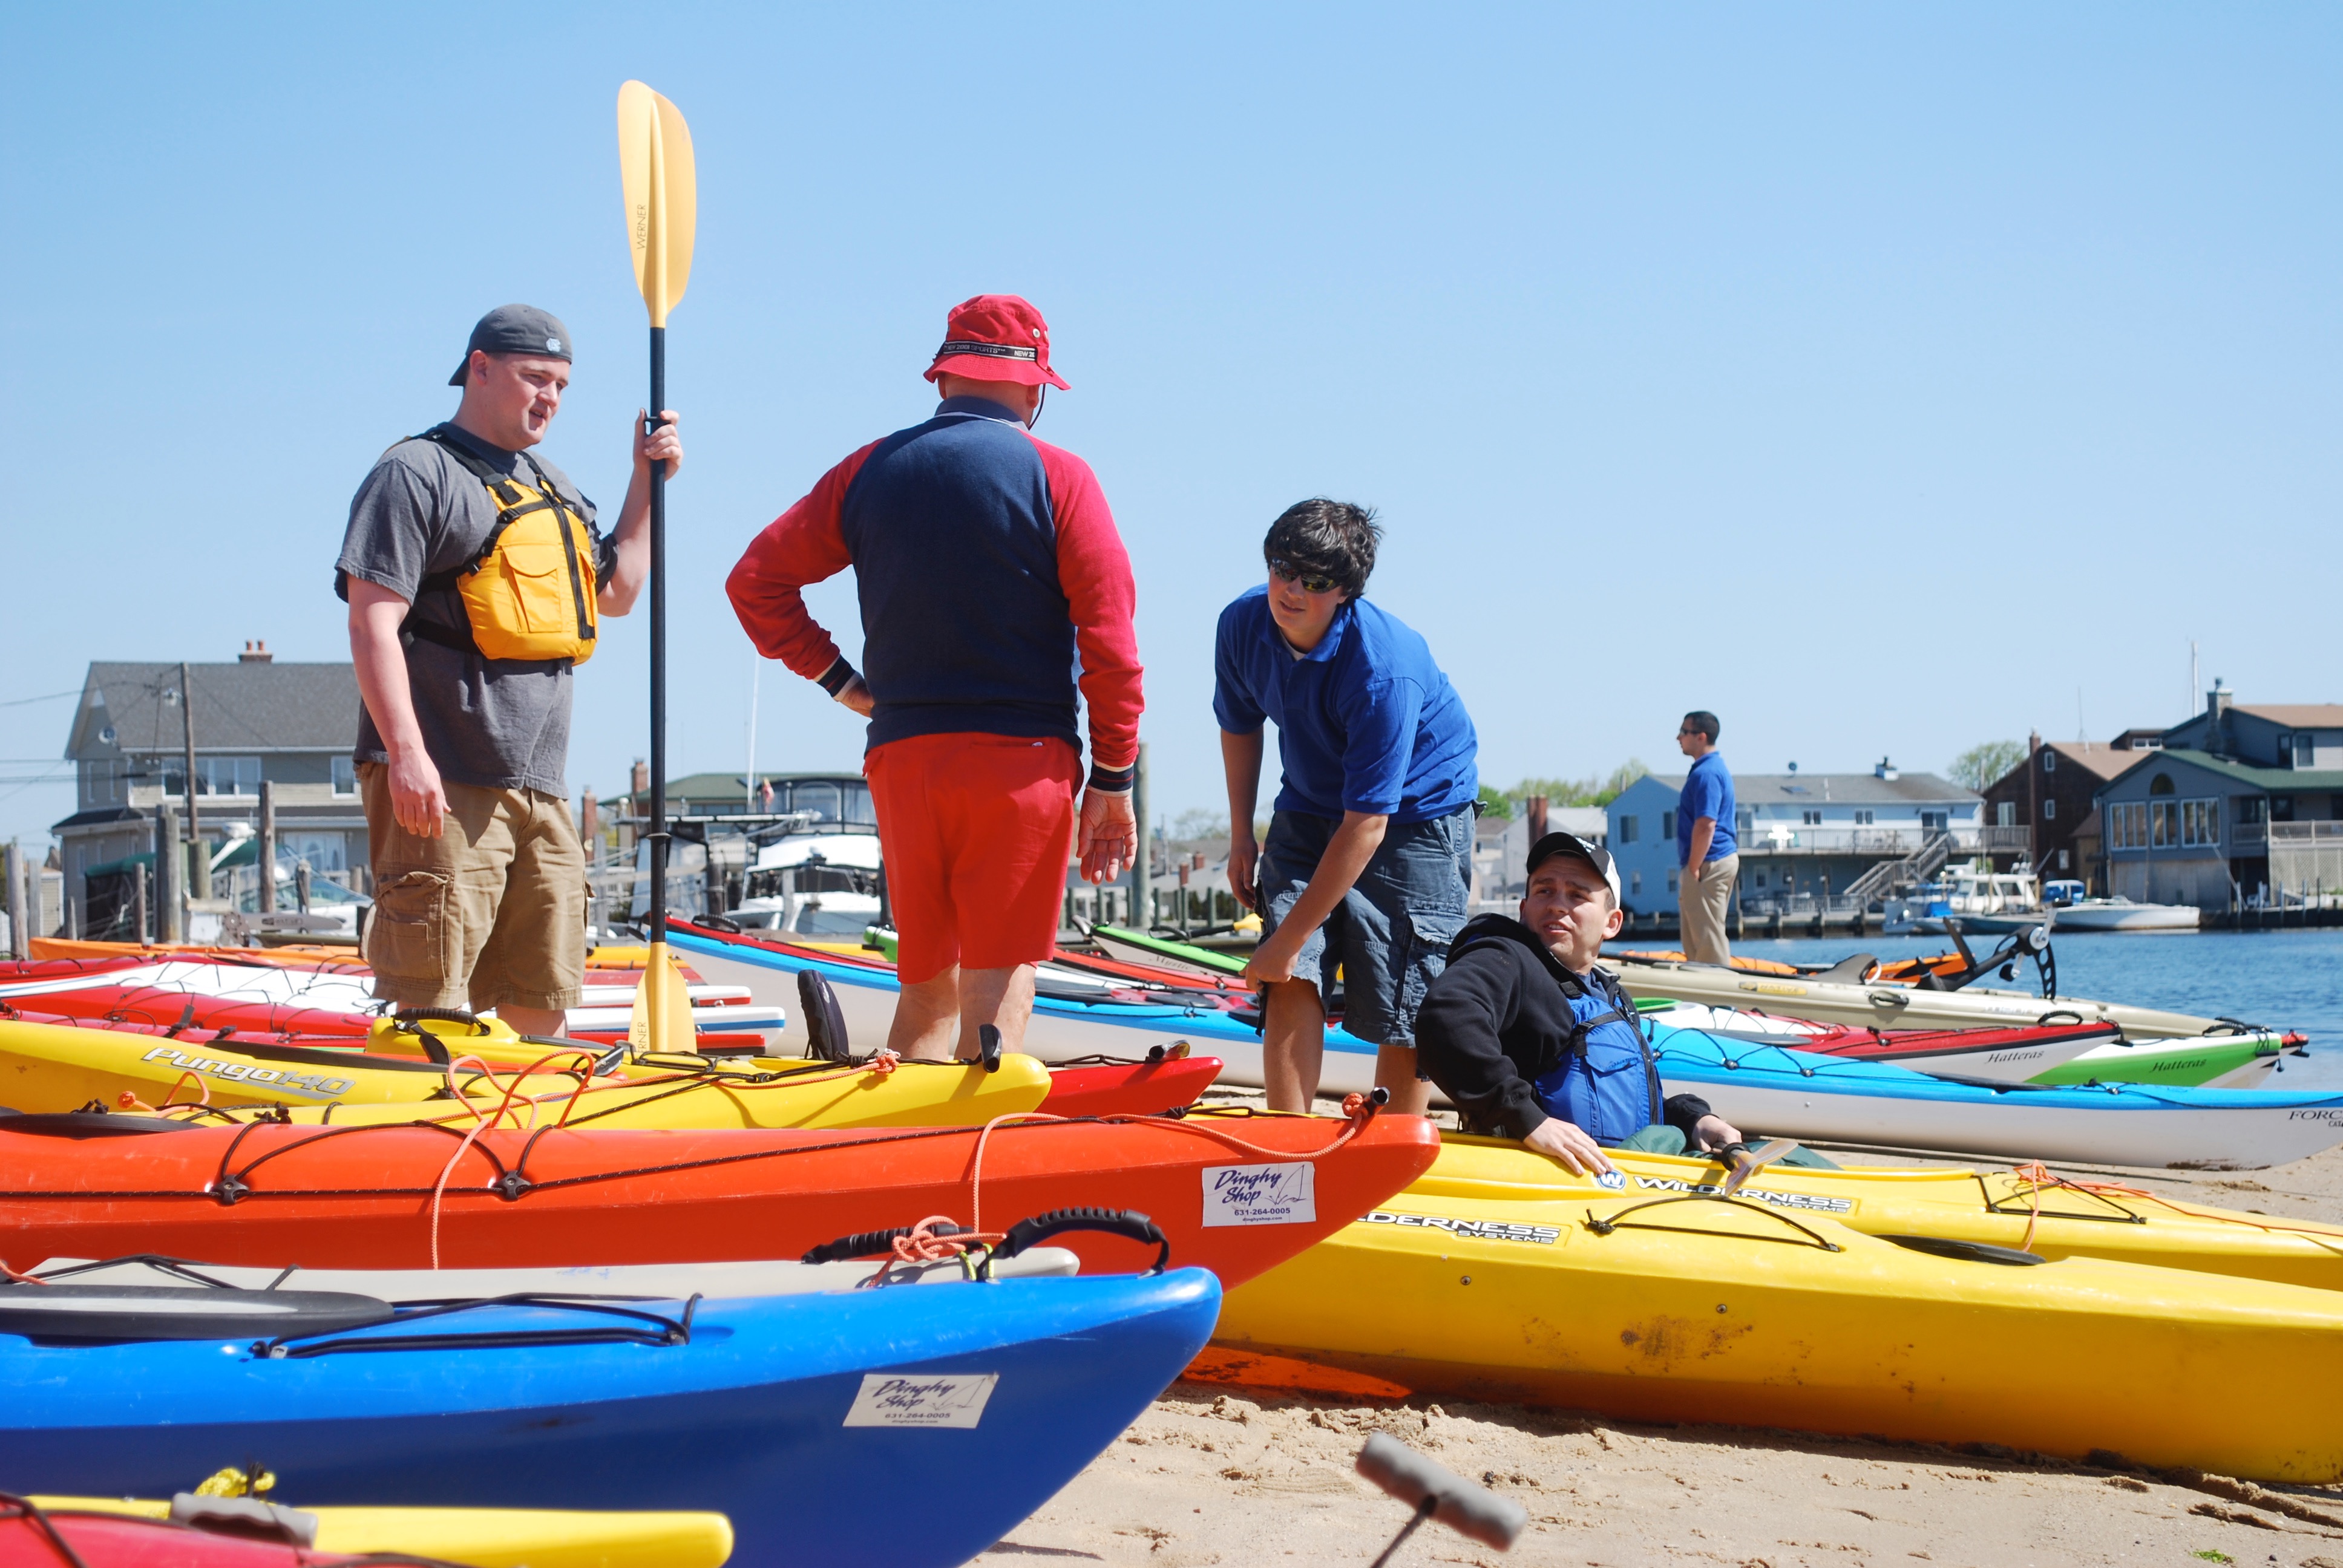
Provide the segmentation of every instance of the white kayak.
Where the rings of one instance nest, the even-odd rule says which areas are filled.
[[[1654,1030],[1660,1074],[1667,1092],[1694,1092],[1746,1135],[1923,1152],[2177,1169],[2254,1169],[2289,1162],[2343,1142],[2343,1093],[2200,1090],[2124,1084],[2091,1086],[1984,1085],[1956,1082],[1898,1068],[1660,1026]]]

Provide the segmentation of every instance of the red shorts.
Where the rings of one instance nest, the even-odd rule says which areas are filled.
[[[907,985],[926,981],[957,963],[973,969],[1007,968],[1048,960],[1055,950],[1074,822],[1074,792],[1081,777],[1079,751],[1062,739],[953,733],[910,737],[868,751],[863,768],[878,818],[889,897],[899,936],[898,976]]]

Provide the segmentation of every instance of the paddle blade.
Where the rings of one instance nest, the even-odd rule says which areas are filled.
[[[695,1028],[687,981],[670,950],[664,943],[654,942],[641,983],[637,987],[629,1015],[628,1045],[630,1054],[649,1052],[688,1052],[697,1050]]]
[[[653,327],[665,327],[669,311],[681,300],[688,284],[696,231],[696,174],[690,134],[684,118],[671,103],[639,81],[628,81],[619,89],[618,124],[623,195],[633,268]]]

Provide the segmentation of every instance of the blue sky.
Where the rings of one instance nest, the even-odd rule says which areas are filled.
[[[639,75],[680,106],[698,142],[702,226],[669,361],[691,459],[672,494],[675,769],[741,769],[751,654],[720,593],[742,544],[846,451],[928,412],[923,367],[951,303],[981,290],[1023,292],[1045,310],[1067,379],[1040,429],[1096,467],[1137,565],[1158,810],[1221,803],[1209,653],[1217,608],[1253,579],[1268,519],[1314,492],[1378,506],[1390,532],[1372,595],[1425,634],[1478,722],[1484,779],[1604,771],[1632,753],[1659,763],[1685,708],[1723,714],[1726,754],[1748,769],[1940,767],[1976,740],[2177,721],[2187,702],[2187,639],[2245,700],[2343,700],[2343,627],[2330,612],[2338,491],[2343,12],[2273,6],[1088,7],[45,7],[0,15],[1,345],[12,445],[1,583],[0,833],[38,838],[72,807],[59,753],[75,689],[91,658],[225,659],[256,636],[287,659],[347,657],[329,575],[351,492],[378,450],[452,409],[445,377],[482,309],[522,298],[566,317],[581,356],[548,452],[612,508],[643,379],[642,317],[624,251],[612,124],[618,83]],[[614,789],[645,744],[645,625],[636,617],[580,677],[570,783]],[[758,756],[765,767],[851,767],[860,727],[776,665],[766,667]],[[850,649],[859,633],[843,578],[814,597]]]

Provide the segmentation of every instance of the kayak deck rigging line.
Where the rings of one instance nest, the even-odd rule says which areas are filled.
[[[676,1317],[618,1304],[618,1299],[522,1292],[490,1298],[479,1298],[400,1312],[391,1322],[400,1325],[490,1307],[533,1307],[592,1314],[626,1321],[572,1329],[524,1329],[436,1334],[338,1335],[326,1339],[314,1335],[290,1335],[254,1342],[249,1351],[254,1357],[272,1360],[309,1359],[332,1353],[529,1347],[588,1344],[637,1343],[663,1348],[690,1343],[692,1322],[703,1295],[694,1292]]]
[[[1585,1211],[1584,1227],[1594,1235],[1606,1236],[1621,1229],[1648,1230],[1672,1234],[1704,1234],[1734,1240],[1772,1241],[1793,1245],[1805,1245],[1791,1237],[1758,1235],[1696,1227],[1681,1227],[1630,1221],[1624,1216],[1646,1210],[1683,1203],[1721,1203],[1763,1215],[1799,1231],[1813,1246],[1828,1252],[1841,1252],[1843,1248],[1792,1217],[1769,1205],[1723,1193],[1674,1193],[1613,1211],[1607,1217],[1597,1217],[1592,1210]]]

